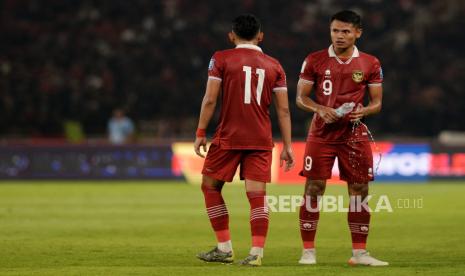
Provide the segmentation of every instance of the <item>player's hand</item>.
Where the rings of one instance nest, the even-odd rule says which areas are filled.
[[[333,123],[339,120],[340,119],[337,115],[336,111],[333,108],[325,106],[320,106],[318,109],[318,114],[324,121],[324,122],[328,124]]]
[[[357,108],[349,114],[349,118],[351,122],[353,122],[360,121],[365,115],[365,111],[366,111],[362,104],[358,104]]]
[[[204,158],[205,158],[205,155],[201,153],[201,147],[202,147],[204,152],[208,152],[207,151],[206,147],[207,141],[206,137],[196,137],[194,144],[194,149],[196,154],[201,157]]]
[[[294,167],[295,161],[293,152],[291,147],[284,147],[281,153],[280,158],[280,167],[283,167],[284,163],[285,163],[284,171],[286,172],[290,170]]]

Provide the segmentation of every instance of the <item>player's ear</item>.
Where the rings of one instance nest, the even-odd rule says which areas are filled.
[[[228,37],[230,41],[230,42],[234,44],[235,42],[235,35],[233,31],[231,31],[228,33]]]
[[[362,31],[362,28],[356,28],[356,30],[355,34],[357,39],[361,37],[363,29]]]
[[[260,31],[259,32],[257,35],[257,39],[258,43],[261,43],[263,41],[264,37],[264,33]]]

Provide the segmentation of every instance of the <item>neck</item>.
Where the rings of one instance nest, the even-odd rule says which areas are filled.
[[[238,40],[234,42],[236,43],[235,44],[236,46],[242,44],[246,44],[253,45],[257,46],[258,44],[258,42],[254,40],[249,41],[243,40]]]
[[[347,48],[336,48],[333,46],[334,51],[339,58],[350,58],[353,54],[354,50],[354,46],[353,45]]]

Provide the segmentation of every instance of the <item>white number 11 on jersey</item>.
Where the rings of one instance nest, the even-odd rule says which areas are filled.
[[[245,88],[244,103],[246,104],[250,104],[251,102],[251,80],[252,68],[249,66],[243,66],[243,70],[245,73]],[[265,75],[265,70],[263,69],[258,68],[256,69],[256,73],[258,76],[258,81],[256,91],[257,101],[258,105],[260,105],[260,101],[263,88],[263,86]]]

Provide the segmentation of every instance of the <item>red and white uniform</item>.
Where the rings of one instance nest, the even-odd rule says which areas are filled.
[[[347,115],[335,122],[327,125],[320,116],[315,112],[307,138],[307,145],[303,175],[315,179],[326,179],[331,177],[331,171],[335,157],[338,157],[341,179],[349,181],[366,181],[372,179],[372,155],[367,130],[361,125],[353,131],[353,126]],[[331,44],[328,49],[315,52],[308,55],[303,64],[300,76],[300,80],[314,85],[315,100],[318,104],[330,107],[335,109],[347,102],[355,102],[356,106],[363,103],[364,97],[368,86],[382,86],[383,74],[379,60],[375,57],[359,51],[355,45],[352,57],[346,60],[338,58]],[[353,156],[358,156],[356,163],[356,173],[353,168],[354,164]]]
[[[269,182],[271,175],[271,151],[273,147],[269,107],[272,102],[272,93],[287,92],[286,76],[282,67],[277,60],[263,53],[260,47],[242,43],[235,48],[216,52],[210,62],[208,74],[209,79],[213,79],[222,82],[222,94],[220,119],[209,150],[204,166],[203,173],[219,180],[231,181],[237,167],[241,163],[241,178],[248,178],[259,181]],[[261,156],[257,158],[257,150]]]

